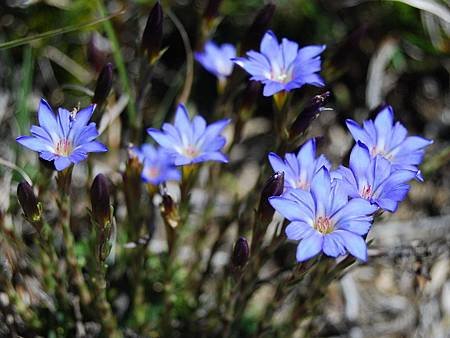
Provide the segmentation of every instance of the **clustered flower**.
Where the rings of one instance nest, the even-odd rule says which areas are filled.
[[[140,147],[131,147],[130,152],[142,165],[141,179],[146,183],[156,185],[169,181],[179,181],[182,177],[177,167],[209,161],[228,162],[227,158],[221,151],[227,140],[220,134],[229,123],[230,119],[224,119],[208,125],[202,116],[195,116],[191,121],[184,105],[180,104],[176,111],[174,125],[165,122],[161,130],[149,128],[147,133],[161,146],[157,148],[150,144],[145,144]],[[42,159],[54,162],[56,170],[61,171],[72,165],[87,159],[87,152],[105,152],[108,148],[94,139],[99,135],[94,122],[88,123],[95,109],[95,104],[86,108],[72,113],[60,107],[56,117],[51,108],[46,101],[42,98],[38,112],[38,119],[41,126],[31,126],[31,136],[21,136],[17,138],[17,142],[32,150],[37,151]]]
[[[367,260],[367,249],[365,238],[372,225],[374,214],[379,211],[395,212],[400,202],[405,199],[410,187],[408,182],[416,178],[422,180],[418,166],[423,159],[425,148],[433,142],[418,136],[408,136],[405,128],[399,121],[394,124],[392,107],[386,106],[377,116],[374,121],[366,120],[361,128],[355,121],[348,120],[347,125],[356,142],[350,154],[349,168],[341,165],[337,170],[331,170],[331,165],[323,155],[316,157],[315,140],[309,140],[299,151],[297,155],[290,153],[286,154],[284,159],[273,153],[269,153],[269,160],[275,172],[283,171],[285,175],[285,191],[283,195],[269,198],[271,205],[290,222],[285,231],[289,240],[300,241],[297,250],[297,258],[299,262],[305,261],[322,252],[327,256],[336,257],[349,253],[363,262]]]
[[[284,178],[277,195],[269,198],[270,205],[289,221],[285,231],[288,239],[298,241],[297,260],[301,262],[309,259],[322,252],[327,256],[336,257],[349,253],[362,261],[367,261],[367,249],[365,238],[372,225],[374,214],[378,211],[396,212],[399,202],[404,200],[410,188],[409,182],[414,179],[423,180],[418,165],[422,162],[425,150],[433,141],[416,136],[407,136],[407,129],[399,122],[394,122],[393,110],[389,105],[383,108],[374,120],[367,120],[361,125],[352,120],[347,120],[347,126],[356,143],[351,152],[349,166],[340,166],[334,171],[324,155],[316,156],[316,141],[312,139],[306,142],[296,154],[288,153],[282,158],[273,152],[268,155],[270,164],[279,177]],[[297,43],[284,39],[279,43],[273,32],[267,30],[260,44],[260,52],[249,50],[245,57],[235,58],[236,50],[230,43],[219,46],[210,41],[205,44],[204,51],[196,54],[196,59],[222,82],[231,74],[234,62],[252,75],[251,80],[264,84],[264,96],[270,96],[280,92],[287,92],[307,84],[323,86],[324,82],[319,73],[321,69],[321,55],[326,46],[307,46],[300,49]],[[227,163],[229,159],[221,152],[227,140],[220,134],[230,122],[229,118],[220,120],[208,125],[203,117],[195,116],[191,119],[185,106],[181,104],[176,109],[174,124],[164,123],[161,129],[150,128],[146,131],[160,147],[147,144],[129,149],[142,166],[141,178],[145,183],[156,185],[169,181],[178,181],[182,178],[178,167],[209,161]],[[104,152],[108,149],[101,143],[95,140],[99,134],[94,123],[89,121],[95,109],[95,104],[74,113],[60,107],[56,116],[46,101],[42,99],[38,113],[39,126],[31,126],[31,136],[23,136],[16,138],[19,143],[37,152],[43,160],[54,161],[55,170],[60,171],[87,158],[89,152]]]

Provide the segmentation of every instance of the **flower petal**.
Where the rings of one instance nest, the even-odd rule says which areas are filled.
[[[150,129],[147,129],[148,134],[161,146],[168,149],[173,149],[176,141],[170,136],[164,133],[157,129],[152,128],[148,128]]]
[[[85,143],[77,147],[75,150],[81,150],[88,153],[89,152],[104,152],[108,151],[108,148],[103,144],[97,141],[90,141],[92,142]]]
[[[286,237],[290,240],[300,240],[307,237],[311,236],[315,231],[311,226],[304,222],[299,221],[296,221],[289,223],[285,230]]]
[[[228,158],[223,154],[220,152],[216,151],[214,152],[210,152],[204,153],[197,157],[193,159],[192,158],[192,163],[197,163],[209,161],[215,161],[224,163],[228,163]]]
[[[328,171],[326,168],[322,168],[315,174],[312,180],[311,185],[311,192],[314,198],[315,203],[316,207],[316,217],[323,216],[325,215],[329,207],[330,196],[331,186],[331,179]]]
[[[322,250],[323,240],[323,236],[315,231],[312,235],[308,237],[303,239],[299,244],[297,248],[296,258],[298,262],[302,262],[307,260],[315,256]]]
[[[353,198],[342,208],[335,213],[335,214],[331,216],[332,219],[335,223],[337,227],[342,223],[343,224],[348,223],[353,220],[361,220],[359,219],[367,220],[367,217],[372,215],[377,209],[377,205],[373,205],[368,201],[361,198]]]
[[[31,136],[22,136],[17,138],[16,137],[16,141],[22,145],[34,151],[39,151],[37,152],[44,151],[53,151],[53,147],[49,144],[49,142],[43,139],[38,138]]]
[[[331,233],[329,234],[324,236],[323,248],[323,252],[327,255],[332,257],[336,257],[347,254],[346,253],[345,247],[343,244],[339,236],[334,235],[336,234]]]
[[[358,235],[348,231],[342,230],[337,230],[333,233],[341,238],[341,240],[350,254],[362,261],[365,262],[367,261],[367,247],[366,243],[362,237]]]
[[[351,152],[350,157],[349,164],[350,162],[350,168],[353,172],[357,180],[359,185],[367,183],[370,184],[374,184],[368,178],[368,172],[371,166],[371,157],[369,151],[366,146],[360,141],[358,141],[353,148]],[[361,188],[361,186],[358,187]]]
[[[57,171],[61,171],[65,169],[71,165],[72,163],[68,157],[59,157],[54,160],[54,164]]]
[[[58,126],[56,119],[56,117],[47,101],[43,99],[41,99],[38,111],[38,120],[41,127],[44,128],[51,137],[54,142],[58,142],[59,138],[57,134]]]
[[[265,84],[263,91],[263,95],[267,97],[270,96],[271,96],[285,89],[285,86],[281,83],[273,81],[267,81]]]
[[[70,126],[71,122],[71,117],[70,113],[67,109],[61,108],[59,108],[58,111],[57,121],[59,129],[59,136],[64,139],[67,139],[69,135]]]
[[[356,141],[360,141],[363,143],[369,148],[375,144],[376,142],[373,141],[367,133],[356,121],[347,118],[346,123],[347,127],[355,140]]]
[[[269,202],[275,210],[281,214],[284,217],[291,221],[298,220],[302,220],[302,210],[300,204],[297,203],[285,197],[274,196],[269,198]]]

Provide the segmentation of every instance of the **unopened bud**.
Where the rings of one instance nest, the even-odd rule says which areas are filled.
[[[154,62],[158,57],[160,52],[162,40],[163,32],[163,13],[162,6],[158,0],[150,12],[147,21],[143,34],[142,39],[141,45],[142,49],[147,55],[149,57],[150,63],[154,63]]]
[[[320,95],[316,95],[302,111],[298,116],[292,125],[289,132],[291,138],[295,137],[305,132],[313,120],[317,117],[320,112],[322,107],[327,104],[331,96],[331,92],[328,91]]]
[[[141,194],[141,179],[142,165],[137,154],[134,152],[133,148],[130,147],[128,151],[128,160],[126,164],[126,168],[123,174],[123,178],[124,190],[128,213],[132,218],[139,213]]]
[[[107,63],[102,69],[97,80],[94,95],[92,102],[100,106],[105,102],[108,96],[112,86],[113,74],[112,67],[112,63]]]
[[[41,217],[41,212],[39,207],[39,203],[36,197],[32,188],[26,181],[22,181],[17,188],[17,196],[25,216],[29,221],[33,223],[39,221]]]
[[[111,207],[110,206],[110,200],[109,183],[107,178],[102,174],[98,174],[95,178],[93,182],[91,187],[90,194],[92,209],[92,216],[95,221],[98,225],[102,227],[106,224],[110,222]]]
[[[284,185],[284,172],[279,171],[273,174],[266,183],[262,191],[258,211],[258,216],[262,223],[266,224],[270,222],[273,216],[275,211],[269,202],[268,199],[273,196],[279,196],[283,193]]]
[[[241,55],[250,50],[258,50],[260,42],[263,36],[266,32],[268,28],[276,8],[275,4],[269,3],[262,8],[257,14],[253,22],[247,31],[243,40],[242,41],[240,51]]]
[[[233,266],[238,267],[242,267],[246,264],[248,260],[250,255],[250,251],[249,247],[248,242],[245,237],[240,237],[236,242],[234,246],[232,257],[232,260]]]

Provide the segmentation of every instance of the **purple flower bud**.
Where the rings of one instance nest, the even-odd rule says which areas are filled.
[[[247,239],[244,237],[240,237],[236,242],[234,246],[232,257],[232,262],[233,266],[238,267],[242,267],[246,264],[248,260],[250,255],[250,251]]]
[[[112,70],[112,63],[107,63],[102,69],[97,80],[94,96],[91,102],[101,106],[105,102],[108,96],[112,86],[113,73]]]
[[[146,52],[149,58],[151,63],[157,58],[160,51],[162,41],[163,31],[163,19],[164,17],[162,7],[158,0],[150,12],[143,34],[142,39],[141,45],[142,49]]]
[[[302,111],[298,116],[292,125],[289,132],[291,137],[295,137],[300,134],[304,133],[311,123],[318,115],[320,113],[320,109],[326,104],[327,104],[332,93],[328,91],[322,94],[314,96],[312,100],[309,103]]]
[[[25,216],[33,225],[37,225],[41,219],[41,212],[39,208],[39,203],[34,193],[32,188],[26,181],[22,181],[17,188],[17,196]],[[40,231],[40,228],[36,230]]]
[[[269,179],[266,183],[262,191],[258,210],[257,214],[262,223],[266,224],[270,222],[272,218],[275,211],[269,202],[268,199],[273,196],[279,196],[283,193],[284,185],[284,172],[275,172]]]
[[[257,14],[253,22],[247,31],[243,40],[242,41],[240,51],[242,55],[249,50],[257,50],[259,46],[261,40],[263,36],[266,32],[268,28],[276,8],[275,4],[269,3],[262,8]]]
[[[92,209],[92,216],[96,223],[102,228],[108,223],[110,223],[110,200],[109,183],[107,178],[102,174],[98,174],[95,178],[93,182],[91,187],[90,194]]]

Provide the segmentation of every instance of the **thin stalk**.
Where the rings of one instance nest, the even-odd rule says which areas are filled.
[[[70,195],[70,188],[72,171],[73,167],[70,167],[58,173],[57,180],[60,195],[59,197],[58,204],[60,212],[60,221],[63,235],[63,239],[66,249],[66,255],[68,264],[73,281],[79,291],[80,299],[83,305],[88,306],[91,301],[91,297],[75,253],[75,243],[73,234],[70,228],[71,202]]]
[[[96,291],[97,298],[96,299],[96,306],[99,312],[99,316],[102,324],[103,334],[104,332],[105,337],[117,338],[121,338],[123,335],[118,329],[116,318],[113,313],[110,304],[107,299],[106,294],[106,282],[105,278],[106,270],[106,265],[100,262],[94,278],[92,278],[92,282]]]

